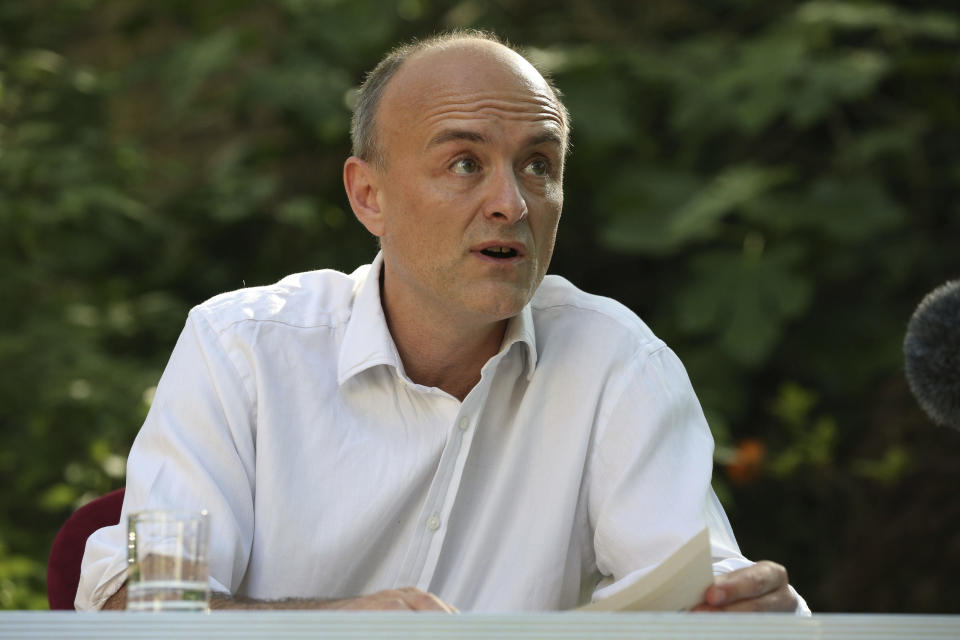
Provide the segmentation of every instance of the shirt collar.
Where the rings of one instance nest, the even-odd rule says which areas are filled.
[[[348,379],[373,366],[384,364],[393,366],[399,371],[403,371],[403,364],[388,328],[381,301],[379,284],[383,261],[381,251],[370,265],[358,269],[351,275],[355,280],[355,300],[350,318],[347,324],[338,360],[338,384],[342,385]],[[517,342],[526,345],[527,363],[527,380],[531,378],[537,363],[537,353],[533,318],[530,302],[517,315],[509,320],[500,349],[494,358],[503,357]]]
[[[379,282],[383,259],[379,252],[370,265],[358,269],[351,275],[355,280],[355,300],[350,318],[347,324],[338,360],[338,384],[342,385],[346,380],[367,369],[380,364],[393,365],[399,372],[403,370],[399,354],[389,331],[381,303]]]
[[[526,376],[528,381],[532,378],[537,362],[537,351],[531,303],[529,301],[517,316],[510,319],[498,355],[507,353],[515,343],[523,343],[526,348],[527,371]]]

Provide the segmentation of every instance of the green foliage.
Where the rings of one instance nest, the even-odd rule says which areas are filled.
[[[959,595],[950,569],[959,562],[955,500],[957,433],[934,430],[914,405],[903,382],[900,345],[908,316],[923,294],[960,271],[960,104],[957,100],[960,15],[953,3],[883,0],[788,2],[657,0],[639,3],[452,0],[326,0],[159,2],[140,0],[22,0],[0,3],[0,301],[0,482],[0,608],[42,608],[46,552],[60,523],[78,504],[123,484],[124,458],[189,307],[222,290],[275,281],[289,272],[325,267],[349,270],[372,257],[376,245],[352,218],[340,181],[354,88],[389,45],[451,27],[483,27],[530,48],[531,56],[554,75],[574,116],[574,150],[566,172],[566,205],[553,269],[590,291],[615,296],[639,312],[685,361],[718,443],[716,483],[747,555],[779,559],[816,610],[951,611]]]

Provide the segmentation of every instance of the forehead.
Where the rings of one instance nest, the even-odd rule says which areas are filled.
[[[408,59],[387,86],[378,117],[382,133],[389,147],[396,143],[421,143],[436,130],[451,126],[482,127],[488,125],[509,126],[511,131],[528,131],[532,136],[545,131],[554,132],[559,139],[564,140],[566,124],[553,92],[536,69],[515,52],[495,43],[467,41],[418,53]]]

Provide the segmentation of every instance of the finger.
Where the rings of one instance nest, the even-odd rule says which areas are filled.
[[[427,593],[435,602],[439,606],[440,610],[444,611],[447,613],[459,613],[459,610],[455,607],[447,603],[442,600],[436,595],[431,593]]]
[[[756,598],[737,601],[725,606],[698,605],[694,610],[699,611],[734,612],[795,612],[798,602],[796,598],[789,588],[786,587]]]
[[[363,596],[344,600],[338,603],[335,608],[343,610],[410,610],[409,606],[401,597],[390,597],[383,594],[373,594],[368,596]]]
[[[413,587],[405,587],[396,591],[406,603],[411,610],[424,611],[441,611],[449,613],[453,613],[457,610],[444,602],[434,594],[422,591]]]
[[[413,609],[409,602],[404,597],[382,598],[370,604],[371,609],[391,611],[409,611]]]
[[[725,606],[738,601],[757,598],[785,587],[788,583],[788,577],[786,569],[779,564],[769,561],[761,561],[753,565],[730,573],[717,576],[715,584],[708,589],[705,594],[705,603],[714,606]]]
[[[459,610],[455,607],[445,602],[433,593],[427,593],[435,602],[442,610],[448,613],[459,613]]]

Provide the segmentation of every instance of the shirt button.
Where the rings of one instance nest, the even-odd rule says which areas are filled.
[[[440,521],[438,517],[434,515],[431,515],[426,522],[428,529],[432,531],[437,531],[440,526]]]
[[[459,422],[459,429],[462,431],[466,431],[469,427],[469,418],[465,417],[462,417]]]

